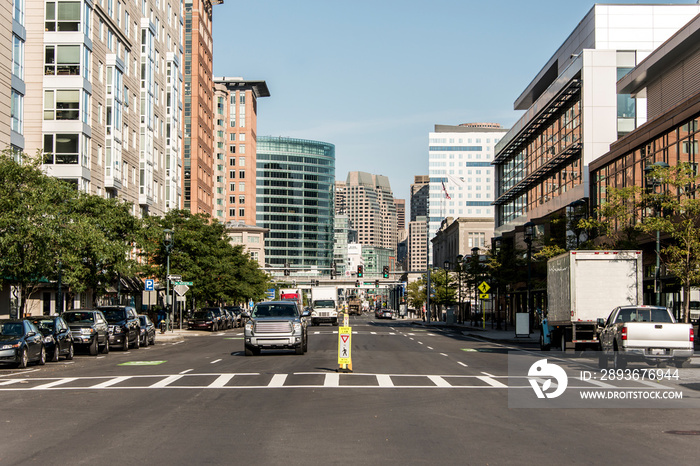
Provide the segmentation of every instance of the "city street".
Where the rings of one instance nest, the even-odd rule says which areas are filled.
[[[150,464],[516,464],[555,463],[698,464],[700,424],[696,410],[657,409],[510,409],[508,405],[508,351],[546,356],[533,344],[500,343],[471,337],[458,330],[402,320],[376,320],[370,315],[351,317],[353,373],[337,373],[338,327],[309,327],[309,353],[299,357],[292,351],[263,351],[261,356],[245,357],[241,329],[213,333],[197,332],[179,340],[160,338],[155,346],[97,356],[77,355],[75,359],[20,370],[0,367],[0,422],[5,431],[0,442],[0,464],[132,464],[138,462]],[[689,396],[700,399],[700,364],[680,370]]]

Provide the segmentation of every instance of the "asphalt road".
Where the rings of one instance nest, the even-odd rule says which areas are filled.
[[[410,322],[378,320],[365,316],[351,318],[353,374],[337,373],[337,327],[309,327],[309,352],[301,357],[290,351],[269,351],[255,357],[244,357],[241,330],[187,337],[184,342],[165,343],[126,352],[113,351],[104,356],[77,355],[75,359],[22,370],[0,368],[0,465],[69,463],[76,464],[377,464],[698,464],[700,448],[700,409],[509,409],[508,350],[538,355],[534,347],[517,348],[484,341],[450,331],[427,328]],[[682,369],[691,379],[699,369]]]

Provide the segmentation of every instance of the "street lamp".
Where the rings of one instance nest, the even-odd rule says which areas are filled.
[[[461,255],[457,255],[455,265],[456,263],[456,269],[458,276],[458,316],[460,323],[463,323],[462,305],[461,286],[461,277],[463,270],[463,262],[462,264],[463,256]]]
[[[532,242],[534,235],[534,222],[527,222],[524,226],[525,229],[524,234],[525,238],[524,240],[527,245],[527,297],[526,308],[528,315],[529,326],[528,331],[529,335],[533,320],[531,297],[531,270]]]
[[[447,290],[449,278],[448,273],[448,268],[449,270],[451,264],[449,260],[445,260],[443,264],[445,272],[445,288],[444,299],[445,321],[446,319],[447,308],[448,296],[448,288]]]
[[[656,188],[661,186],[661,179],[653,174],[658,169],[664,169],[669,168],[669,164],[664,162],[656,162],[646,166],[644,170],[645,174],[646,188],[647,194],[656,194]],[[655,305],[660,306],[660,231],[657,227],[656,234],[656,264],[654,276]],[[660,217],[662,214],[661,210],[658,205],[655,205],[654,211],[655,209],[654,215]]]
[[[473,267],[474,277],[474,298],[472,310],[472,319],[476,324],[476,312],[477,308],[478,286],[478,274],[479,248],[474,246],[471,250],[471,254]]]
[[[163,232],[164,235],[163,240],[163,244],[165,248],[167,256],[166,283],[166,317],[169,321],[170,311],[169,303],[170,299],[170,255],[173,248],[173,229],[164,229]]]

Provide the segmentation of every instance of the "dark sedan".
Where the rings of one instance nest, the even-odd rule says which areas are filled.
[[[142,346],[155,345],[156,327],[147,315],[138,315],[140,323],[140,337],[141,341],[140,345]]]
[[[48,359],[53,362],[58,361],[60,356],[64,356],[68,360],[73,359],[74,353],[74,348],[72,334],[68,325],[62,317],[58,316],[47,316],[40,318],[34,318],[33,322],[44,336],[44,343]]]
[[[108,323],[110,333],[109,338],[109,342],[111,346],[115,345],[121,347],[123,351],[127,351],[130,347],[139,349],[140,345],[140,326],[136,311],[132,306],[117,306],[102,306],[98,308],[104,315]]]
[[[97,355],[100,348],[104,354],[109,352],[109,329],[106,319],[101,311],[84,309],[85,310],[73,310],[64,312],[62,316],[69,326],[74,340],[74,345],[81,346],[88,348],[90,355]]]
[[[216,317],[212,311],[208,310],[199,310],[194,312],[192,316],[188,322],[188,329],[193,330],[203,329],[208,330],[215,331],[217,326]]]
[[[46,352],[43,340],[43,335],[35,325],[27,320],[8,319],[6,320],[0,320],[0,362],[13,364],[20,368],[25,368],[29,362],[35,361],[40,365],[44,365],[46,361]]]

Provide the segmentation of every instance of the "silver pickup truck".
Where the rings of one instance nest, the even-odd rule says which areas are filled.
[[[607,368],[609,360],[613,360],[615,369],[624,369],[629,361],[638,361],[661,365],[671,362],[677,367],[681,367],[694,353],[694,332],[691,324],[677,323],[668,309],[663,307],[641,305],[639,306],[623,306],[615,308],[606,321],[602,319],[598,319],[600,348],[599,363],[599,368]]]
[[[301,313],[295,301],[285,300],[287,301],[274,301],[257,303],[249,315],[244,315],[248,320],[244,327],[245,350],[246,356],[259,355],[262,349],[295,349],[296,354],[302,355],[307,351],[308,345],[306,317],[311,314],[307,311]]]

